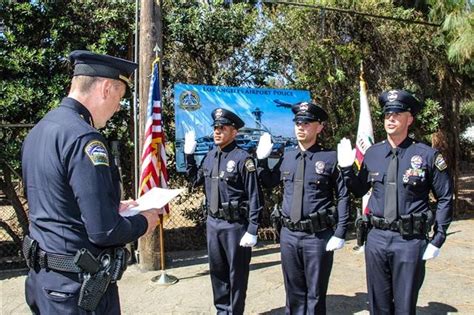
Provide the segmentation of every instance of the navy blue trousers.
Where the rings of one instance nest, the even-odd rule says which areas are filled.
[[[428,243],[427,239],[423,237],[417,237],[403,238],[398,232],[388,231],[377,229],[373,229],[369,232],[365,250],[366,268],[369,306],[371,314],[415,314],[418,294],[423,282],[425,274],[425,262],[422,258],[425,249]]]
[[[110,284],[106,292],[102,298],[97,308],[94,312],[86,312],[77,306],[81,284],[78,281],[78,275],[73,273],[60,273],[41,269],[37,272],[30,269],[28,276],[25,283],[25,291],[26,301],[33,314],[58,314],[62,315],[69,314],[120,314],[120,305],[118,292],[118,288],[116,284]]]
[[[217,310],[217,314],[243,314],[244,312],[249,273],[249,266],[251,258],[251,247],[241,247],[239,244],[242,237],[245,233],[247,229],[247,224],[238,222],[230,223],[224,220],[218,219],[208,216],[207,223],[207,241],[210,271],[214,300],[214,304]]]
[[[303,232],[295,232],[283,227],[281,231],[280,242],[281,258],[286,294],[286,314],[326,314],[326,296],[330,274],[332,269],[333,261],[333,252],[328,252],[325,250],[327,242],[334,232],[330,229],[314,234],[310,234]]]

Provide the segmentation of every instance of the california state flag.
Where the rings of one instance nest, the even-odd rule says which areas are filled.
[[[365,154],[368,148],[374,143],[374,139],[372,123],[367,94],[367,85],[365,81],[361,71],[360,80],[360,111],[357,134],[356,143],[356,158],[355,162],[359,170],[360,170]],[[371,191],[369,191],[362,199],[362,206],[363,212],[365,215],[368,211],[367,206]]]

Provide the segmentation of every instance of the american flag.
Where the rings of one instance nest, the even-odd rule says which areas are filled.
[[[367,150],[374,142],[373,128],[372,123],[367,94],[367,85],[361,72],[360,79],[360,112],[357,135],[356,142],[356,158],[355,162],[359,170],[360,170],[365,154]],[[368,212],[367,206],[371,191],[369,191],[362,199],[362,208],[364,214]]]
[[[159,73],[159,60],[154,60],[152,68],[152,76],[150,81],[150,85],[147,110],[147,119],[145,129],[145,141],[143,147],[143,151],[141,159],[141,170],[139,195],[142,195],[154,187],[167,188],[168,173],[166,168],[165,139],[162,124],[162,112]],[[166,213],[170,212],[167,206],[163,209]]]

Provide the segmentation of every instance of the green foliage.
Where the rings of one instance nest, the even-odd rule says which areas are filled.
[[[472,2],[461,0],[449,0],[443,1],[429,0],[428,2],[433,6],[429,16],[433,19],[443,21],[442,28],[442,34],[445,38],[447,53],[450,62],[458,66],[460,71],[468,74],[472,76],[474,73],[474,63],[472,59],[474,52],[474,13],[472,9]]]
[[[84,1],[78,2],[48,1],[34,1],[23,3],[12,1],[2,1],[0,5],[0,19],[5,24],[4,33],[0,35],[0,94],[0,124],[33,124],[43,117],[49,110],[57,106],[62,97],[67,95],[72,70],[67,59],[70,52],[75,49],[87,49],[123,57],[127,57],[129,50],[128,42],[131,37],[134,20],[134,4],[129,2]],[[8,161],[18,169],[21,144],[29,128],[1,128],[1,144],[0,159]],[[129,139],[128,123],[120,129],[113,121],[110,127],[116,131],[110,133],[119,139]],[[128,110],[119,117],[128,121]],[[123,152],[123,156],[129,156],[128,152]]]

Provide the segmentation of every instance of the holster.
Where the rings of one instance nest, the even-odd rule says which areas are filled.
[[[127,267],[127,261],[130,255],[127,249],[122,247],[115,248],[104,250],[98,257],[96,261],[99,265],[97,272],[93,273],[87,271],[83,273],[83,280],[80,291],[78,303],[78,306],[87,311],[94,311],[97,307],[102,297],[105,293],[110,283],[114,283],[122,278],[122,276]],[[88,267],[90,267],[91,263],[87,263]]]
[[[37,241],[31,238],[27,235],[25,235],[22,246],[23,254],[28,268],[33,269],[35,268],[36,258],[38,255],[39,246]]]
[[[357,244],[360,247],[364,245],[366,243],[367,239],[368,233],[370,230],[371,226],[369,217],[366,215],[362,215],[358,217],[357,217],[355,221],[355,228],[356,232]]]
[[[276,203],[274,206],[274,208],[270,216],[273,228],[274,228],[276,233],[279,235],[282,227],[282,223],[281,218],[282,220],[281,210]]]

